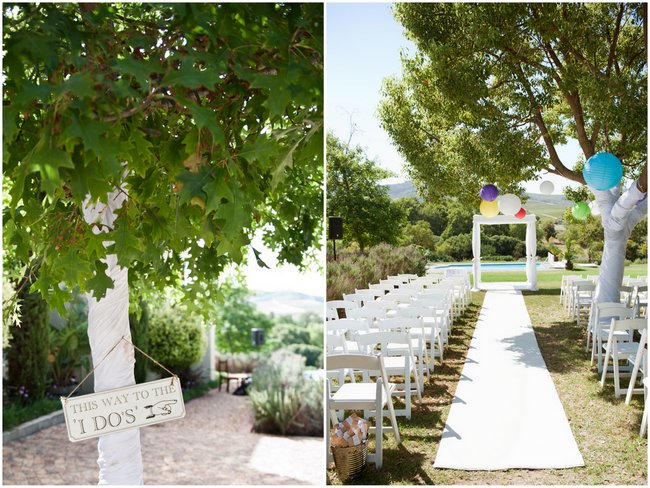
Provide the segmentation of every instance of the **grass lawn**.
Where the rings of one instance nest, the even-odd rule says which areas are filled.
[[[636,395],[630,406],[614,398],[612,381],[601,390],[595,369],[590,366],[589,357],[585,350],[585,339],[583,327],[577,327],[563,312],[559,304],[559,288],[563,271],[551,271],[538,273],[539,292],[524,292],[526,303],[541,351],[554,382],[586,465],[581,468],[546,470],[465,471],[433,468],[433,463],[485,292],[473,293],[473,302],[464,315],[454,326],[443,366],[437,365],[432,380],[426,387],[422,403],[414,405],[411,420],[397,417],[403,444],[397,446],[391,433],[385,437],[383,468],[377,471],[371,464],[356,484],[380,484],[549,485],[593,485],[598,484],[647,485],[647,439],[638,436],[644,401]],[[646,274],[646,265],[636,265],[626,269],[626,275]],[[340,484],[332,464],[327,472],[328,483]],[[494,272],[499,282],[508,273]],[[598,270],[575,270],[583,274]]]

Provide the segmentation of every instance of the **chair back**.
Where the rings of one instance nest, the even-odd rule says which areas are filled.
[[[385,318],[386,312],[384,309],[376,307],[368,307],[367,305],[361,308],[352,310],[346,313],[346,317],[351,319],[358,318],[364,318],[368,320],[371,325],[375,319]]]
[[[417,328],[422,327],[422,318],[399,317],[394,318],[389,318],[377,321],[377,326],[380,330],[385,331],[408,331],[412,328]]]

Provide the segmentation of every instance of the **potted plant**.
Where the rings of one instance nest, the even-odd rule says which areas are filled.
[[[574,267],[573,260],[576,256],[576,252],[573,245],[572,241],[567,239],[565,243],[564,260],[565,258],[565,270],[573,270]]]

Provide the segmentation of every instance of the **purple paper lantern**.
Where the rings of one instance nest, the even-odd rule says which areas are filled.
[[[495,201],[499,193],[497,187],[491,184],[487,184],[480,191],[480,195],[481,199],[487,202]]]

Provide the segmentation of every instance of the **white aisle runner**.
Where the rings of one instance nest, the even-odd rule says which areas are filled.
[[[564,468],[585,466],[551,378],[539,349],[521,291],[508,290],[487,292],[438,450],[434,467],[468,470],[496,470],[514,468]]]

